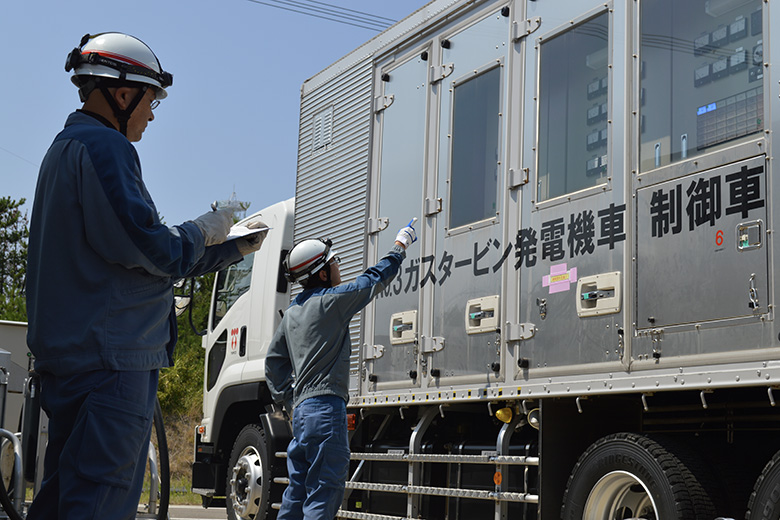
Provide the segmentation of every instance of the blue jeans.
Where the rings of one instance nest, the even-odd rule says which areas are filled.
[[[49,419],[49,436],[44,462],[44,476],[41,488],[28,512],[27,520],[87,519],[118,520],[134,519],[142,489],[153,417],[159,371],[121,371],[100,370],[66,377],[57,377],[47,374],[41,374],[41,404]]]
[[[343,500],[346,479],[348,474],[350,453],[348,445],[346,417],[346,404],[342,398],[330,395],[313,397],[305,400],[294,409],[293,418],[293,438],[288,447],[287,467],[289,476],[289,484],[284,493],[281,509],[278,515],[278,520],[333,520]]]

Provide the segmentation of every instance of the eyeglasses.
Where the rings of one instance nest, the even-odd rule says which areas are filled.
[[[160,102],[161,101],[156,99],[151,101],[150,106],[151,110],[157,109],[156,108],[159,106]]]
[[[340,263],[340,257],[338,256],[334,256],[329,263],[339,265]]]

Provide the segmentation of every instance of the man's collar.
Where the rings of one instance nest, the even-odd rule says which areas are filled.
[[[82,109],[78,109],[77,112],[87,115],[97,120],[106,126],[112,129],[117,130],[117,129],[108,119],[101,115],[97,113],[90,111]]]

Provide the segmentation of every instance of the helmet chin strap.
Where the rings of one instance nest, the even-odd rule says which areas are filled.
[[[127,137],[127,124],[133,112],[143,98],[149,87],[147,86],[140,87],[139,93],[133,99],[126,109],[122,110],[119,106],[111,93],[105,85],[100,85],[99,88],[112,110],[120,126],[119,130],[121,134]]]
[[[327,270],[326,271],[326,283],[328,288],[332,287],[332,281],[330,263],[328,262],[323,269]]]

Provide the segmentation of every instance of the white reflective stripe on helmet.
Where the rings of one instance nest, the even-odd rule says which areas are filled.
[[[322,253],[318,255],[314,258],[308,260],[298,265],[291,267],[290,270],[294,272],[301,270],[313,262],[315,262],[324,256],[324,250],[323,253]]]
[[[296,281],[301,282],[305,281],[308,277],[317,272],[324,266],[335,256],[336,252],[331,250],[331,240],[311,239],[307,239],[295,245],[288,254],[284,264],[287,275],[290,281]]]

